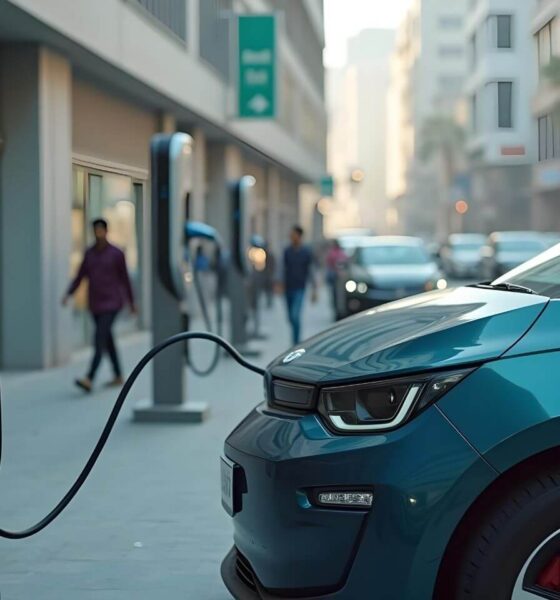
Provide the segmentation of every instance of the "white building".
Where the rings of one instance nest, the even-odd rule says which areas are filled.
[[[414,0],[398,31],[396,48],[392,58],[390,87],[387,96],[389,131],[387,150],[388,159],[387,182],[387,193],[392,203],[389,209],[389,219],[395,231],[418,234],[433,235],[436,231],[443,191],[441,187],[439,166],[433,161],[422,161],[419,157],[422,130],[427,120],[434,117],[455,118],[466,72],[467,60],[463,35],[469,0]]]
[[[327,78],[329,122],[328,149],[328,167],[335,180],[336,197],[326,221],[327,233],[332,235],[342,228],[363,227],[370,228],[380,233],[386,231],[386,102],[386,91],[389,79],[389,58],[394,46],[395,34],[394,30],[378,29],[368,29],[348,41],[348,55],[346,64],[343,68],[330,70]]]
[[[536,122],[538,140],[537,144],[538,162],[533,171],[533,223],[536,229],[547,231],[560,231],[560,70],[559,66],[560,54],[560,0],[540,0],[532,24],[536,50],[536,63],[538,70],[538,88],[533,104],[533,111]],[[551,77],[547,72],[553,62],[556,66],[557,76]]]
[[[470,111],[470,128],[467,148],[472,169],[471,202],[471,219],[480,231],[485,231],[529,228],[530,222],[531,175],[536,156],[535,131],[531,106],[536,84],[533,41],[528,26],[533,17],[536,4],[535,0],[471,0],[466,32],[469,49],[470,75],[465,87]]]
[[[89,322],[84,309],[84,291],[79,292],[73,311],[63,310],[58,302],[91,237],[89,222],[100,215],[108,217],[114,242],[124,247],[142,312],[140,323],[122,320],[124,330],[148,325],[150,210],[149,183],[149,141],[157,131],[185,131],[195,138],[195,171],[190,214],[217,227],[226,241],[230,236],[226,197],[227,180],[249,173],[257,178],[257,204],[252,217],[253,230],[266,238],[277,253],[298,216],[301,185],[316,183],[326,170],[326,130],[322,54],[324,45],[322,0],[289,1],[269,0],[0,0],[0,366],[7,368],[39,368],[67,361],[71,351],[87,343]],[[276,121],[235,119],[233,17],[244,12],[281,14],[278,47],[279,67],[278,96],[279,114]]]

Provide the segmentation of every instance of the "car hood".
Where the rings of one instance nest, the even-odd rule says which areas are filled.
[[[342,381],[356,381],[416,371],[423,371],[482,362],[499,357],[514,345],[535,322],[548,302],[548,298],[533,295],[467,287],[419,295],[364,312],[345,320],[294,348],[305,351],[286,353],[271,363],[269,369],[273,376],[302,382],[323,383]]]

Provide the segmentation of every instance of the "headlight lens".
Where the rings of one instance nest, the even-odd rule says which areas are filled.
[[[468,375],[474,369],[471,368],[431,375],[406,377],[387,381],[341,387],[324,388],[320,395],[319,411],[331,426],[338,431],[346,433],[361,433],[385,431],[399,426],[421,409],[438,400]]]

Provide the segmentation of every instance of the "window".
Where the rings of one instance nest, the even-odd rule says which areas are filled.
[[[476,93],[471,96],[471,128],[473,132],[477,132],[478,128],[478,113],[477,115],[478,107],[478,102],[477,95]]]
[[[187,30],[187,11],[186,0],[159,0],[159,2],[154,2],[150,0],[137,0],[137,2],[159,22],[163,26],[182,40],[186,42]]]
[[[558,254],[558,250],[552,249],[545,254],[527,263],[526,267],[520,267],[514,271],[514,275],[507,278],[507,282],[527,287],[542,295],[557,299],[560,298],[560,258]],[[506,279],[504,277],[497,281],[502,282]]]
[[[550,159],[560,158],[560,124],[555,116],[551,115],[546,115],[538,119],[538,125],[539,161],[552,160]]]
[[[478,59],[477,36],[475,32],[471,37],[469,42],[470,50],[470,55],[471,65],[472,69],[475,69],[477,65]]]
[[[461,29],[463,25],[463,21],[461,17],[456,15],[445,15],[440,17],[439,24],[440,28],[445,29],[453,29],[457,30]]]
[[[497,86],[498,98],[498,128],[513,128],[513,82],[498,82]]]
[[[549,21],[537,34],[537,42],[539,66],[541,69],[549,64],[551,60],[553,52],[552,45],[553,35],[552,33],[553,21]]]
[[[487,23],[490,47],[501,49],[510,49],[513,47],[512,38],[512,15],[493,15],[488,18]]]
[[[511,23],[512,19],[510,15],[500,15],[496,17],[497,23],[497,47],[507,49],[512,48],[512,38]]]
[[[443,45],[438,48],[438,52],[439,56],[446,58],[459,58],[463,56],[463,47],[459,45]]]
[[[233,0],[205,0],[198,3],[199,5],[200,57],[215,68],[218,75],[225,81],[229,81],[231,68],[230,53],[230,22],[228,16],[233,9]]]
[[[447,92],[460,92],[462,88],[463,83],[463,79],[461,76],[453,75],[441,75],[439,78],[439,86],[442,91]]]

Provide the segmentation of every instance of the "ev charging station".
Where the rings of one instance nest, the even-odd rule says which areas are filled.
[[[187,218],[187,203],[192,184],[193,139],[185,133],[157,134],[152,140],[151,148],[152,204],[152,299],[151,316],[154,345],[184,330],[185,314],[187,300],[187,266],[185,262],[185,225]],[[134,420],[142,422],[177,422],[196,423],[201,422],[208,416],[209,410],[207,403],[186,401],[186,374],[184,349],[180,346],[174,346],[155,358],[153,364],[152,398],[138,405],[134,412]]]
[[[232,262],[228,276],[228,293],[230,304],[231,342],[244,356],[260,356],[260,351],[248,347],[248,335],[247,331],[248,317],[248,307],[247,278],[249,277],[250,267],[247,254],[250,246],[251,231],[250,220],[250,215],[256,181],[254,177],[246,175],[235,181],[230,186],[230,197],[231,205],[230,209],[232,233]]]

